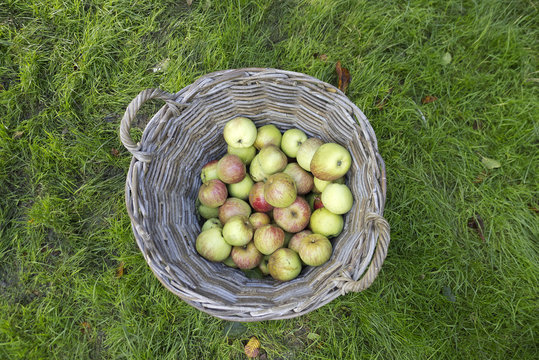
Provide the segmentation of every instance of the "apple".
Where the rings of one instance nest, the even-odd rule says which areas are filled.
[[[270,175],[280,172],[287,166],[288,160],[286,156],[277,146],[273,145],[268,145],[261,149],[258,155],[258,160],[262,169],[265,174]]]
[[[309,204],[311,211],[312,212],[317,209],[324,207],[321,200],[321,194],[317,194],[317,193],[312,192],[307,195],[306,199]]]
[[[302,196],[297,196],[294,202],[286,208],[274,208],[273,213],[274,221],[284,230],[291,233],[296,233],[303,230],[309,223],[311,212],[308,202]]]
[[[239,148],[245,148],[249,147],[253,145],[256,139],[257,135],[257,129],[255,125],[251,120],[244,117],[236,117],[226,123],[224,127],[223,134],[225,140],[228,145]]]
[[[321,139],[317,138],[309,138],[304,141],[297,151],[296,159],[298,164],[305,170],[310,171],[310,166],[311,160],[314,154],[318,149],[324,143]]]
[[[299,255],[301,259],[306,265],[315,266],[319,266],[325,263],[330,259],[332,252],[332,246],[330,241],[324,236],[320,234],[311,234],[301,239],[299,247]]]
[[[331,183],[326,186],[321,195],[321,200],[325,208],[331,212],[335,214],[344,214],[348,212],[352,208],[353,204],[353,196],[351,190],[344,184]]]
[[[271,221],[269,215],[265,213],[260,212],[256,212],[252,214],[251,214],[249,218],[249,220],[251,224],[255,230],[258,228],[268,224],[270,224]]]
[[[299,148],[308,137],[304,132],[298,129],[289,129],[282,134],[281,147],[282,151],[290,158],[296,158],[297,154]]]
[[[342,215],[334,214],[325,208],[316,209],[312,214],[310,220],[310,227],[313,233],[317,233],[325,236],[329,238],[337,236],[341,233],[344,225],[343,219]]]
[[[299,249],[301,242],[302,239],[307,236],[313,233],[309,230],[303,230],[303,231],[296,233],[290,240],[290,241],[287,247],[295,251],[299,254]]]
[[[251,241],[254,233],[254,230],[247,216],[241,215],[235,215],[228,220],[223,227],[222,232],[223,237],[227,243],[233,246],[242,246],[246,244]]]
[[[269,224],[261,227],[255,230],[253,239],[256,247],[260,252],[266,255],[270,255],[277,249],[282,247],[284,243],[284,239],[285,235],[282,229],[274,225]]]
[[[348,150],[339,144],[333,143],[327,143],[320,146],[313,155],[310,165],[310,170],[314,176],[322,180],[330,181],[335,180],[345,175],[351,166],[352,160],[351,156]]]
[[[198,194],[198,198],[202,204],[208,207],[215,208],[221,206],[226,200],[228,196],[228,193],[226,185],[218,179],[212,179],[205,183],[200,186]]]
[[[232,259],[239,269],[246,270],[255,268],[259,265],[263,257],[262,253],[257,249],[252,241],[243,246],[234,246],[231,251],[231,255]]]
[[[250,165],[250,167],[249,172],[252,178],[255,182],[259,182],[266,181],[268,176],[268,175],[264,173],[260,164],[259,159],[259,155],[257,154],[253,159]]]
[[[246,173],[246,169],[245,165],[240,158],[236,155],[230,154],[226,154],[218,161],[217,168],[217,174],[219,179],[226,184],[230,184],[237,183],[244,179]]]
[[[219,212],[219,208],[211,208],[204,205],[200,203],[200,202],[197,197],[196,206],[198,213],[202,218],[207,219],[218,217]]]
[[[202,183],[205,183],[210,180],[214,179],[218,179],[217,172],[217,166],[218,160],[214,160],[209,162],[205,165],[203,167],[201,170],[201,179]]]
[[[232,197],[241,198],[239,199],[247,200],[249,196],[250,190],[254,183],[249,174],[246,174],[243,180],[237,183],[227,185],[229,195]]]
[[[268,262],[270,255],[264,255],[259,265],[259,268],[263,275],[269,275]]]
[[[251,146],[243,148],[238,148],[228,145],[227,148],[227,153],[231,154],[236,155],[240,158],[245,165],[249,165],[256,154],[256,148],[253,146]]]
[[[223,262],[225,265],[233,268],[237,268],[238,267],[234,262],[231,256],[229,255],[230,256],[226,258]]]
[[[273,206],[268,203],[265,198],[264,193],[264,182],[256,182],[251,188],[249,194],[249,202],[253,209],[258,212],[267,212],[272,210]]]
[[[275,251],[270,257],[268,261],[268,269],[270,274],[274,279],[282,281],[286,281],[291,280],[295,278],[300,274],[302,267],[301,261],[299,255],[294,251],[288,248],[282,248]]]
[[[205,221],[201,228],[201,231],[204,231],[213,228],[222,228],[223,227],[219,219],[215,217],[216,218],[211,218]]]
[[[306,171],[300,166],[296,163],[289,163],[283,171],[285,173],[291,176],[295,180],[297,190],[297,194],[302,195],[309,193],[313,187],[313,176]]]
[[[196,240],[195,246],[198,253],[206,259],[212,261],[222,261],[226,259],[230,254],[232,248],[229,244],[225,242],[220,228],[214,228],[203,231],[199,234]]]
[[[275,207],[288,207],[294,202],[297,196],[297,191],[295,182],[290,176],[284,173],[278,173],[270,176],[264,185],[264,196],[266,201],[271,205]]]
[[[226,224],[228,220],[232,217],[236,215],[241,215],[249,217],[251,213],[251,208],[248,203],[241,199],[235,198],[228,198],[223,205],[218,208],[218,217],[222,224]]]
[[[281,144],[281,138],[282,136],[280,130],[274,125],[264,125],[258,129],[257,137],[254,143],[254,147],[260,150],[265,146],[270,145],[274,145],[280,148]]]
[[[315,177],[314,176],[313,183],[313,192],[320,194],[324,189],[327,185],[331,183],[331,181],[322,180]]]

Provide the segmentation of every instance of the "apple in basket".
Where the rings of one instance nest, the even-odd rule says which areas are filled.
[[[271,205],[275,207],[286,207],[292,204],[295,200],[297,196],[297,192],[296,185],[293,179],[288,175],[284,173],[278,173],[270,176],[264,185],[264,196],[266,201]]]
[[[218,217],[219,211],[220,208],[214,208],[208,207],[200,203],[200,199],[199,201],[197,197],[196,204],[197,212],[202,218],[207,219]]]
[[[306,134],[302,131],[298,129],[289,129],[282,134],[281,147],[282,151],[290,158],[296,158],[297,154],[299,148],[302,144],[308,138]]]
[[[309,205],[303,197],[297,196],[294,202],[286,208],[274,208],[273,213],[274,222],[287,232],[296,233],[303,230],[309,223],[311,212]]]
[[[320,146],[313,155],[310,165],[310,170],[315,177],[322,180],[330,181],[335,180],[345,175],[351,166],[352,160],[349,151],[341,145],[334,143],[327,143]]]
[[[209,207],[214,208],[221,206],[226,200],[228,196],[228,193],[226,185],[218,179],[213,179],[201,185],[199,189],[198,198],[202,204]]]
[[[201,228],[201,231],[204,231],[213,228],[217,227],[222,229],[223,226],[218,218],[211,218],[207,220],[206,220]]]
[[[229,244],[233,246],[243,246],[251,241],[254,233],[254,229],[249,220],[246,216],[242,215],[235,215],[228,220],[223,227],[222,232],[223,237],[225,241]]]
[[[311,160],[315,153],[318,149],[324,143],[321,139],[315,138],[309,138],[305,140],[299,148],[297,152],[296,158],[297,162],[304,170],[311,171],[310,166]]]
[[[259,154],[257,154],[253,159],[250,165],[249,172],[254,182],[263,182],[267,180],[268,176],[262,169],[262,168],[259,161]]]
[[[249,202],[252,207],[255,211],[264,213],[272,210],[273,206],[269,204],[266,200],[264,196],[264,182],[256,182],[252,187],[249,194]]]
[[[288,160],[286,156],[280,149],[280,148],[274,145],[267,145],[261,149],[258,155],[258,160],[261,166],[263,172],[268,175],[274,174],[282,171],[287,166]]]
[[[228,193],[231,197],[234,197],[246,200],[248,199],[251,188],[254,183],[249,174],[245,174],[244,179],[237,183],[227,185]]]
[[[217,166],[217,175],[219,179],[223,182],[227,184],[232,184],[237,183],[243,180],[246,174],[246,169],[245,165],[240,158],[236,155],[226,154],[218,161]]]
[[[225,140],[228,145],[239,148],[244,148],[249,147],[253,145],[256,139],[257,135],[257,129],[254,123],[250,119],[243,117],[236,117],[226,123],[223,131],[223,135]]]
[[[259,251],[265,255],[270,255],[276,250],[282,247],[284,243],[285,234],[283,230],[277,226],[269,224],[255,230],[254,236],[253,240],[255,245]]]
[[[259,150],[268,145],[274,145],[280,148],[282,135],[280,131],[275,125],[269,124],[271,125],[264,125],[258,129],[257,137],[254,144],[254,147]]]
[[[218,160],[214,160],[209,162],[205,165],[203,167],[201,170],[201,180],[204,184],[210,180],[214,179],[218,179],[217,172],[217,166]]]
[[[234,198],[228,198],[223,205],[218,208],[218,217],[222,224],[226,224],[229,219],[236,215],[241,215],[249,217],[251,213],[251,208],[248,203],[240,199]]]
[[[271,255],[264,255],[259,265],[259,268],[263,275],[269,275],[268,263],[270,256]]]
[[[335,214],[331,212],[324,207],[316,210],[312,213],[310,220],[310,229],[315,233],[323,235],[329,238],[337,236],[341,233],[344,225],[343,218],[341,215]]]
[[[307,194],[312,190],[313,186],[313,176],[306,171],[300,166],[296,163],[289,163],[283,171],[285,173],[292,177],[296,184],[297,192],[298,195],[303,195]]]
[[[288,247],[289,248],[295,251],[299,254],[299,249],[301,241],[303,238],[313,233],[309,230],[303,230],[303,231],[296,233],[290,240]]]
[[[261,252],[257,249],[252,240],[249,243],[243,246],[234,246],[231,251],[231,256],[233,261],[237,266],[239,268],[244,270],[248,269],[252,269],[256,267],[261,263],[263,256]]]
[[[248,220],[252,223],[251,224],[255,230],[260,227],[270,224],[271,220],[268,214],[260,212],[256,212],[252,214],[251,214]]]
[[[224,239],[222,235],[222,230],[216,227],[204,231],[199,234],[196,240],[195,245],[197,252],[202,256],[208,260],[217,262],[224,261],[230,255],[232,248]]]
[[[273,253],[270,257],[268,261],[268,269],[270,274],[274,279],[282,281],[286,281],[291,280],[295,278],[300,274],[302,267],[301,261],[299,255],[294,251],[288,248],[280,248]]]
[[[312,234],[304,237],[300,240],[299,247],[299,255],[301,259],[306,265],[315,266],[319,266],[325,263],[330,259],[332,252],[332,247],[331,243],[325,236],[318,234]]]
[[[351,210],[353,203],[353,196],[351,190],[344,184],[331,183],[326,186],[321,195],[321,200],[325,208],[331,212],[335,214],[344,214]]]
[[[248,147],[244,148],[238,148],[228,145],[227,148],[227,153],[229,154],[236,155],[242,160],[245,165],[249,165],[256,154],[256,148],[253,146]]]

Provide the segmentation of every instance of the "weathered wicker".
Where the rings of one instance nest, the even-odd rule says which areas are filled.
[[[292,318],[308,313],[351,291],[358,292],[369,287],[379,272],[386,255],[389,242],[389,225],[383,217],[386,189],[385,165],[378,152],[375,134],[364,114],[340,91],[333,86],[304,74],[273,69],[250,68],[215,72],[204,76],[174,95],[155,88],[143,91],[129,104],[121,123],[120,134],[123,144],[133,155],[126,182],[126,203],[137,243],[151,269],[164,286],[193,307],[222,319],[237,321],[254,321]],[[347,183],[354,194],[355,202],[351,211],[345,215],[345,227],[340,236],[333,240],[334,252],[330,261],[319,267],[306,267],[297,279],[287,282],[278,282],[271,279],[249,279],[241,271],[207,261],[197,254],[194,244],[201,227],[194,208],[200,181],[201,166],[227,152],[222,133],[225,122],[237,116],[249,117],[258,126],[271,123],[283,130],[295,127],[328,142],[338,142],[350,150],[354,162],[347,176]],[[142,104],[149,99],[160,99],[167,102],[153,117],[146,127],[140,143],[134,143],[130,136],[131,123]]]

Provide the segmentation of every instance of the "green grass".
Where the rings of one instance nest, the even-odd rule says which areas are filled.
[[[256,334],[270,359],[536,359],[538,352],[539,204],[538,7],[534,1],[437,1],[295,0],[289,1],[201,0],[188,7],[184,1],[30,1],[2,0],[0,6],[0,359],[242,359],[245,340]],[[385,214],[392,228],[390,251],[380,274],[369,290],[341,297],[317,311],[293,320],[243,324],[234,338],[223,335],[229,324],[191,308],[166,290],[151,273],[134,241],[122,193],[131,157],[118,140],[119,121],[128,102],[144,88],[157,87],[173,92],[214,70],[254,66],[300,71],[336,85],[335,64],[339,59],[353,76],[347,94],[369,117],[387,166],[388,194]],[[484,241],[466,223],[477,213],[484,221]],[[159,104],[146,106],[138,120],[143,124]],[[481,161],[483,156],[500,162],[500,168],[487,169]],[[115,270],[124,262],[128,273],[117,279]],[[427,94],[439,98],[429,105],[420,102]],[[151,69],[168,58],[166,68],[154,73]],[[451,54],[451,63],[443,62],[445,53]],[[382,110],[376,104],[386,97]],[[314,54],[328,55],[325,62]]]

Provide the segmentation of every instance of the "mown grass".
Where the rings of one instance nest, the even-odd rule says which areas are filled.
[[[481,359],[536,358],[538,351],[538,191],[539,137],[537,71],[538,5],[531,1],[335,1],[313,0],[275,1],[195,1],[190,7],[183,1],[1,1],[0,9],[0,359],[183,359],[245,358],[242,345],[252,334],[258,336],[269,359],[396,359],[476,358]],[[150,272],[134,241],[123,199],[124,183],[131,156],[118,141],[119,120],[127,104],[139,91],[153,86],[176,92],[202,75],[216,70],[252,66],[281,68],[305,73],[336,84],[334,66],[339,59],[353,77],[347,95],[365,112],[376,132],[387,168],[388,188],[386,215],[392,229],[392,241],[384,267],[372,287],[363,293],[347,295],[310,314],[293,320],[243,324],[234,336],[226,336],[227,323],[193,309],[165,290]],[[484,221],[483,240],[467,222],[478,215]],[[146,105],[137,121],[143,125],[159,104]],[[481,161],[483,157],[497,160],[501,166],[489,170]],[[426,95],[437,97],[436,102],[421,104]],[[127,273],[116,276],[122,261]]]

